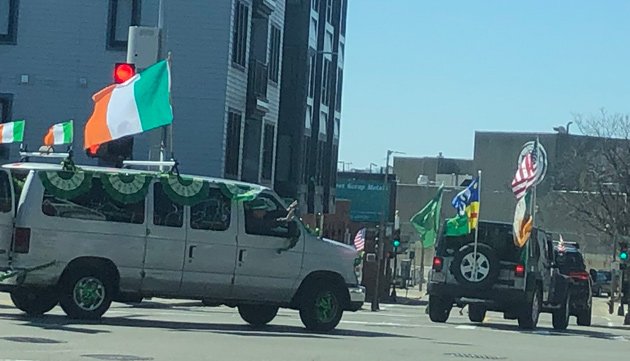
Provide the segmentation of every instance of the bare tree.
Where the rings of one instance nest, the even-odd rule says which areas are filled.
[[[569,211],[572,215],[599,232],[607,234],[616,239],[630,235],[630,207],[627,197],[630,190],[630,116],[623,114],[610,114],[602,109],[599,114],[591,115],[575,114],[573,119],[584,137],[559,137],[558,158],[562,164],[556,176],[556,191],[561,194],[561,199],[568,205]]]

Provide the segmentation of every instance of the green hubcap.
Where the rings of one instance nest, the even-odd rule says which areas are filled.
[[[99,308],[103,303],[105,299],[105,287],[102,281],[93,277],[85,277],[76,282],[73,292],[74,303],[82,309],[86,311],[93,311]]]
[[[338,306],[337,301],[334,295],[330,292],[326,292],[321,294],[316,298],[315,303],[315,310],[317,321],[321,323],[327,323],[333,320],[337,312]]]

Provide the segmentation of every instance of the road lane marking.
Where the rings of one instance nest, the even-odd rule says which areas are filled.
[[[473,330],[477,329],[477,326],[469,325],[459,325],[454,328],[458,329]]]

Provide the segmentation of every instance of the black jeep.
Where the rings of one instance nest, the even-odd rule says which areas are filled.
[[[571,242],[554,242],[554,247],[555,259],[560,272],[570,278],[569,288],[570,306],[570,314],[576,316],[578,326],[591,326],[592,302],[592,281],[590,275],[586,270],[586,266],[582,254],[579,249],[579,244]]]
[[[468,305],[469,317],[472,322],[482,322],[487,311],[495,311],[504,313],[504,319],[518,319],[519,327],[527,329],[536,328],[540,312],[550,312],[553,316],[553,325],[555,329],[567,329],[570,310],[568,293],[569,277],[560,273],[554,261],[554,249],[550,235],[542,230],[534,228],[531,236],[523,248],[515,246],[513,239],[513,224],[494,222],[480,222],[478,228],[478,241],[475,246],[474,234],[456,237],[443,235],[438,240],[428,285],[429,301],[429,314],[432,322],[446,322],[454,304],[460,307]]]

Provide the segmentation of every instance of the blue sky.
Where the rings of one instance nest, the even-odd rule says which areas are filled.
[[[630,102],[630,1],[588,1],[584,0],[544,1],[535,0],[507,1],[349,0],[347,27],[340,152],[339,161],[352,162],[351,168],[367,168],[371,162],[383,165],[387,148],[402,151],[412,156],[433,156],[442,151],[445,156],[472,158],[474,130],[553,132],[552,127],[567,123],[575,113],[597,113],[602,107],[611,112],[628,113]]]

